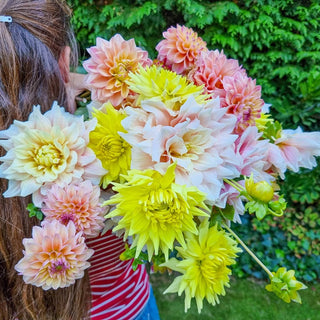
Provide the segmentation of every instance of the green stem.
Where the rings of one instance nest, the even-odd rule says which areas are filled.
[[[234,180],[224,179],[224,183],[225,182],[227,183],[238,191],[240,191],[238,192],[246,191],[244,187],[235,181]]]
[[[248,201],[253,201],[254,199],[250,196],[246,190],[242,185],[235,181],[234,180],[224,179],[224,182],[228,183],[231,186],[241,193],[244,197],[245,196]]]
[[[273,275],[270,271],[261,261],[246,245],[225,223],[223,223],[223,225],[233,236],[237,241],[251,256],[262,268],[269,276],[271,279],[273,276]]]

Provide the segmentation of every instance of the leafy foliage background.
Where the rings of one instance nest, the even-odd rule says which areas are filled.
[[[137,45],[147,50],[152,58],[156,58],[155,46],[162,38],[162,32],[171,26],[178,24],[192,27],[206,41],[209,48],[223,50],[227,57],[237,59],[246,69],[249,76],[257,79],[257,84],[262,85],[262,99],[272,105],[271,112],[285,127],[294,129],[300,125],[305,131],[320,130],[320,0],[257,0],[235,1],[177,0],[156,0],[152,1],[140,0],[115,0],[111,1],[95,0],[69,0],[74,12],[73,23],[83,60],[87,58],[85,48],[94,45],[97,36],[109,39],[118,32],[126,39],[134,38]],[[303,174],[287,173],[286,182],[281,184],[282,189],[290,208],[284,217],[275,219],[269,218],[259,222],[250,217],[245,217],[243,226],[236,227],[238,231],[272,270],[277,266],[285,265],[289,268],[299,269],[304,280],[320,279],[320,220],[319,216],[320,204],[320,167],[312,171],[304,169]],[[240,256],[240,264],[233,270],[240,276],[250,273],[258,278],[264,276],[248,256],[244,254]]]

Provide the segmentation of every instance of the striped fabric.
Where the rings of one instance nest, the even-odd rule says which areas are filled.
[[[91,320],[131,320],[136,318],[146,304],[149,297],[149,280],[144,265],[139,266],[137,270],[133,271],[131,265],[133,261],[123,261],[119,260],[119,256],[124,250],[124,243],[122,239],[117,237],[110,232],[104,235],[94,239],[88,239],[86,242],[89,247],[96,251],[90,261],[91,265],[89,273],[92,297],[92,303],[90,317]]]

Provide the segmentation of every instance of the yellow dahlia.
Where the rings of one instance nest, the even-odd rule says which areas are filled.
[[[271,116],[270,114],[265,113],[261,112],[260,117],[255,119],[255,124],[259,131],[262,132],[264,131],[269,123],[274,123],[274,121]]]
[[[120,216],[121,218],[118,224],[113,230],[125,229],[125,239],[129,236],[133,236],[134,240],[131,247],[136,247],[136,258],[146,244],[147,245],[149,260],[151,260],[153,253],[158,254],[160,249],[168,259],[168,250],[173,248],[174,241],[177,240],[184,248],[185,244],[184,233],[188,231],[192,234],[198,233],[194,220],[194,216],[207,216],[207,213],[203,210],[207,209],[204,203],[206,196],[195,187],[187,187],[173,183],[175,176],[174,174],[175,166],[174,164],[168,168],[167,172],[163,175],[156,171],[150,169],[144,171],[134,170],[130,170],[124,178],[126,180],[124,184],[115,184],[114,191],[119,192],[104,204],[108,205],[117,205],[115,209],[108,214],[105,218],[110,218]]]
[[[41,287],[45,290],[67,287],[74,283],[76,279],[82,278],[84,274],[84,270],[90,266],[88,259],[93,255],[93,250],[88,248],[85,243],[85,239],[82,235],[82,232],[77,233],[75,225],[71,222],[66,226],[55,220],[51,222],[44,221],[41,227],[37,226],[33,227],[32,234],[32,238],[24,239],[23,242],[25,248],[24,252],[24,256],[18,263],[15,268],[23,278],[26,283]]]
[[[227,267],[235,263],[236,254],[242,250],[237,247],[237,243],[223,230],[218,230],[217,224],[209,229],[209,223],[206,218],[200,225],[198,235],[192,234],[187,234],[187,247],[176,247],[177,250],[182,260],[178,260],[173,258],[161,265],[184,274],[175,278],[172,284],[166,289],[165,293],[173,293],[178,292],[179,296],[185,290],[185,313],[190,307],[191,299],[195,298],[197,304],[199,314],[203,306],[203,299],[206,298],[209,303],[213,305],[219,302],[218,295],[225,295],[225,291],[224,287],[229,287],[229,277],[231,270]]]
[[[203,86],[197,86],[189,82],[186,77],[178,75],[175,72],[154,66],[144,68],[140,67],[138,73],[130,73],[127,82],[129,86],[130,90],[140,94],[139,101],[153,99],[151,100],[162,101],[170,109],[177,112],[186,101],[191,94],[199,104],[203,104],[209,96],[203,94]]]
[[[126,132],[124,128],[122,127],[121,122],[126,116],[122,111],[118,111],[109,103],[105,105],[106,113],[96,110],[93,113],[93,117],[97,119],[98,122],[94,130],[89,133],[90,140],[88,147],[92,149],[101,162],[103,167],[108,170],[107,174],[103,176],[102,181],[103,188],[107,187],[108,184],[113,181],[118,181],[120,174],[125,174],[130,167],[131,157],[131,147],[119,134],[119,132]]]

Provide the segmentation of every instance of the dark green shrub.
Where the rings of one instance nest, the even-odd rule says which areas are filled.
[[[320,93],[320,5],[318,0],[305,1],[279,0],[217,1],[195,0],[157,0],[153,1],[139,0],[117,0],[111,1],[75,0],[70,2],[74,10],[74,17],[73,21],[76,31],[78,40],[82,49],[94,45],[97,36],[108,39],[116,33],[121,33],[125,39],[134,38],[138,45],[148,50],[152,57],[156,58],[155,45],[162,39],[162,32],[172,25],[181,24],[191,27],[199,33],[207,43],[209,48],[223,50],[228,57],[237,59],[247,69],[250,76],[257,79],[258,84],[262,85],[263,99],[273,105],[275,115],[279,120],[284,122],[285,126],[294,127],[301,125],[309,129],[319,129]]]
[[[306,281],[318,280],[320,277],[320,218],[318,213],[319,207],[309,206],[303,212],[288,210],[284,216],[280,218],[272,218],[270,215],[260,222],[254,218],[245,217],[243,226],[233,226],[233,228],[243,239],[270,270],[275,271],[281,266],[285,266],[289,269],[295,269],[297,277]],[[234,273],[238,276],[243,276],[252,275],[258,278],[266,278],[267,276],[261,268],[253,261],[249,255],[244,252],[239,258],[239,262],[234,269]]]

